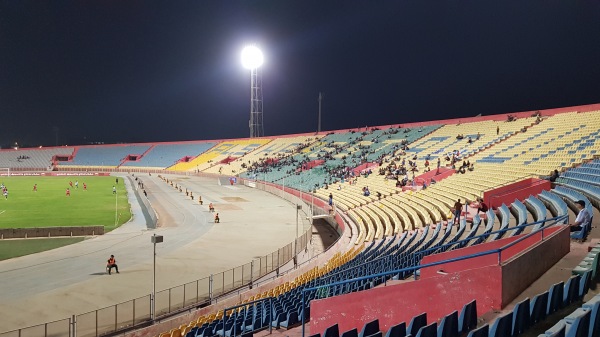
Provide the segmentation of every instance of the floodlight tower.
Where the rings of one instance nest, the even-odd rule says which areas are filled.
[[[243,66],[251,71],[251,105],[249,125],[250,133],[250,138],[252,138],[264,136],[263,121],[263,106],[262,83],[262,78],[259,73],[258,69],[262,64],[264,60],[263,55],[260,49],[253,45],[243,48],[241,56]]]

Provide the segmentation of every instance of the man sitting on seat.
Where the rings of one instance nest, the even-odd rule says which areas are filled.
[[[578,200],[575,204],[576,208],[579,210],[578,214],[574,223],[570,225],[570,232],[574,232],[581,231],[586,225],[589,231],[591,224],[591,216],[588,211],[585,207],[585,200]]]
[[[119,273],[118,267],[115,260],[114,255],[111,255],[107,262],[107,268],[106,266],[109,275],[111,275],[111,271],[113,267],[114,268],[116,269],[116,273]]]
[[[219,215],[217,212],[214,217],[214,222],[216,223],[220,223],[220,220]]]

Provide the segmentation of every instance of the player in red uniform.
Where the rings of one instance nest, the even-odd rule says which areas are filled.
[[[68,187],[66,190],[66,196],[69,196],[70,198],[70,190]]]
[[[33,189],[34,192],[37,192],[37,184],[34,184]]]
[[[83,190],[86,191],[87,191],[87,186],[85,182],[83,184]]]
[[[72,181],[69,181],[69,184],[71,188],[73,188],[73,184]]]

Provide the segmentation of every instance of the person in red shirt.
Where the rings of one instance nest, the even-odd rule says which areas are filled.
[[[69,184],[72,189],[73,185],[72,181],[69,181]]]
[[[86,183],[83,183],[83,190],[86,191],[87,191],[87,187]]]
[[[34,192],[37,192],[37,184],[34,184],[33,189]]]
[[[114,268],[116,269],[116,273],[119,273],[118,267],[116,263],[116,258],[115,260],[114,255],[111,255],[109,259],[107,261],[107,265],[106,267],[109,275],[111,275],[111,271],[113,267]]]
[[[70,196],[70,190],[68,187],[66,190],[66,196]]]

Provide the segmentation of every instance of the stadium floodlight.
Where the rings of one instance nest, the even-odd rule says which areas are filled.
[[[255,69],[259,67],[264,63],[264,57],[262,51],[254,45],[250,45],[245,47],[242,51],[241,57],[242,61],[242,65],[246,68],[250,70]]]
[[[258,47],[251,45],[246,47],[242,50],[241,57],[242,65],[251,71],[251,107],[249,124],[250,134],[250,138],[260,137],[264,135],[263,124],[263,107],[262,84],[262,78],[258,70],[265,60],[262,52]]]

